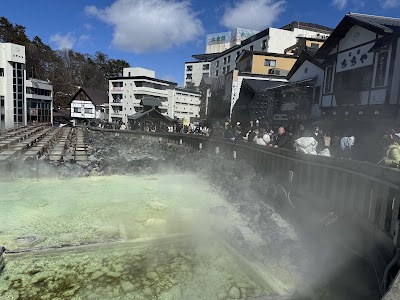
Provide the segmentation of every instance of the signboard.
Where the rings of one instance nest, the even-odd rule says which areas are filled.
[[[219,33],[211,34],[207,35],[207,45],[211,45],[225,43],[229,43],[231,39],[231,32],[221,32],[223,33]]]
[[[377,62],[377,66],[375,76],[375,87],[380,86],[384,86],[385,84],[386,73],[387,67],[388,52],[386,51],[384,52],[382,52],[378,53]]]
[[[368,52],[372,47],[374,43],[371,43],[366,45],[343,52],[338,54],[337,59],[337,64],[336,71],[337,73],[346,71],[363,67],[373,64],[373,60],[374,52]]]
[[[287,121],[289,119],[287,114],[275,114],[274,116],[274,120],[279,121]]]
[[[288,102],[290,103],[283,103],[281,106],[281,110],[284,111],[294,111],[296,108],[297,104],[293,102]]]
[[[328,66],[326,69],[326,73],[325,86],[324,93],[327,94],[332,92],[333,73],[333,66]]]

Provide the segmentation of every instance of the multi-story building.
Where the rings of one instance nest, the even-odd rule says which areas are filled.
[[[20,45],[9,43],[0,43],[0,129],[8,129],[18,126],[25,125],[29,122],[52,122],[52,113],[53,103],[52,86],[49,82],[36,79],[26,79],[26,64],[25,47]]]
[[[105,120],[108,113],[108,96],[107,91],[103,90],[95,89],[83,88],[79,88],[78,90],[72,98],[70,103],[71,107],[71,118],[74,126],[79,125],[94,119],[98,119]]]
[[[139,68],[124,68],[123,72],[123,76],[110,78],[109,83],[109,104],[110,108],[109,117],[110,122],[119,121],[125,123],[128,121],[128,117],[142,111],[141,100],[145,97],[152,97],[160,100],[162,105],[157,108],[162,114],[174,119],[182,119],[193,120],[199,117],[200,93],[190,90],[178,88],[176,83],[155,78],[155,71]]]
[[[52,123],[53,117],[53,87],[50,82],[31,78],[26,81],[26,90],[27,116],[27,123],[33,122]]]
[[[259,31],[249,29],[237,28],[233,30],[228,32],[215,33],[207,35],[206,48],[206,54],[216,53],[220,53],[236,45],[240,45],[241,42],[254,35],[258,33]]]
[[[173,102],[171,106],[172,110],[169,114],[170,117],[181,120],[185,119],[190,122],[192,122],[200,117],[200,101],[201,93],[196,91],[180,88],[176,88],[173,92]]]
[[[5,129],[27,124],[27,117],[25,93],[25,80],[26,76],[25,63],[25,48],[26,47],[10,43],[0,43],[0,128]]]
[[[201,54],[199,55],[195,55],[191,56],[195,59],[195,61],[187,62],[185,63],[184,84],[186,88],[195,88],[199,86],[201,82],[202,78],[206,78],[210,77],[210,63],[214,58],[218,56],[218,54]]]
[[[300,40],[305,39],[311,43],[312,39],[319,41],[314,43],[319,47],[320,43],[329,36],[333,29],[316,24],[299,22],[293,22],[281,28],[268,28],[252,36],[241,42],[241,44],[231,47],[223,52],[211,61],[210,72],[210,77],[215,78],[237,68],[237,60],[243,51],[283,54],[291,47],[298,44]]]

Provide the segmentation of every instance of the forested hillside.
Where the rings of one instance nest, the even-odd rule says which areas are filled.
[[[71,97],[79,86],[102,89],[107,90],[107,78],[122,73],[123,68],[130,66],[126,61],[118,59],[112,59],[102,52],[97,52],[93,55],[80,53],[70,49],[58,50],[54,50],[49,46],[43,43],[40,37],[36,36],[31,39],[26,35],[24,26],[10,23],[8,19],[4,17],[0,17],[0,42],[8,42],[22,45],[26,47],[26,66],[27,78],[32,77],[44,80],[49,80],[53,84],[54,92],[54,107],[66,107]]]

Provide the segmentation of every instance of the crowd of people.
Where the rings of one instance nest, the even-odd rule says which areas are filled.
[[[300,153],[306,154],[352,159],[352,152],[356,142],[355,136],[350,132],[345,132],[341,135],[337,130],[331,136],[330,132],[322,132],[318,126],[314,127],[312,131],[303,130],[295,136],[291,130],[284,127],[279,127],[275,132],[271,129],[264,128],[260,127],[258,123],[244,130],[238,121],[233,128],[230,123],[226,127],[223,134],[224,137],[233,141],[241,140],[254,143],[262,146],[278,148],[289,150],[293,150]],[[391,167],[399,168],[400,162],[400,133],[396,133],[396,130],[392,130],[384,136],[385,145],[383,146],[384,150],[383,157],[378,163]]]

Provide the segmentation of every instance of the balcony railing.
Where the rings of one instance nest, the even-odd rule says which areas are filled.
[[[112,91],[123,91],[123,87],[119,87],[113,86],[112,89]]]

